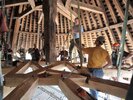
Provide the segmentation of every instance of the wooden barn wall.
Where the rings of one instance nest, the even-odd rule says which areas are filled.
[[[112,49],[111,47],[113,43],[118,42],[120,42],[122,30],[123,23],[124,17],[124,13],[126,0],[82,0],[83,3],[90,4],[95,6],[100,7],[104,10],[103,14],[95,13],[90,11],[84,10],[80,10],[81,22],[84,28],[84,32],[82,35],[82,43],[85,44],[86,47],[89,47],[94,46],[94,42],[97,37],[101,35],[103,35],[105,38],[106,43],[102,46],[106,49],[111,53]],[[36,10],[21,19],[20,20],[20,25],[19,30],[17,33],[17,40],[16,45],[18,50],[21,47],[26,49],[31,48],[32,48],[34,44],[37,44],[38,49],[42,49],[43,43],[42,34],[45,30],[43,29],[44,25],[43,21],[44,19],[42,17],[41,23],[38,24],[39,19],[42,13],[42,11],[40,10]],[[69,19],[65,16],[58,12],[57,19],[57,26],[56,35],[57,33],[56,40],[56,48],[60,50],[64,44],[67,49],[69,46],[69,42],[72,37],[71,34],[69,37],[67,42],[66,40],[67,34],[68,34],[71,27],[71,20]],[[133,9],[130,5],[129,7],[129,19],[127,27],[126,41],[125,46],[125,50],[131,52],[133,52]],[[23,5],[22,8],[22,10],[26,9],[27,5]],[[77,11],[77,8],[73,8],[72,7],[73,11]]]

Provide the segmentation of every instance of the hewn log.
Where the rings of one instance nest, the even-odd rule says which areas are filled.
[[[55,21],[57,13],[57,0],[44,0],[43,3],[43,12],[45,16],[44,17],[44,31],[45,29],[44,34],[44,39],[45,37],[44,46],[44,53],[46,57],[46,62],[50,62],[49,63],[56,61],[56,23]]]

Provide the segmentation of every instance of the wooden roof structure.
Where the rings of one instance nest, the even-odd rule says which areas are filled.
[[[114,81],[96,78],[97,77],[91,77],[88,82],[88,84],[86,83],[85,82],[86,77],[82,75],[80,75],[80,68],[78,71],[75,66],[75,65],[68,62],[60,61],[55,62],[45,67],[40,66],[38,63],[33,62],[29,61],[29,62],[22,63],[17,67],[10,70],[5,76],[5,85],[3,86],[10,87],[15,87],[15,89],[8,94],[4,99],[5,100],[26,100],[30,100],[34,92],[38,85],[40,86],[43,85],[58,85],[69,100],[94,100],[94,98],[87,94],[88,95],[82,96],[78,95],[78,93],[77,89],[81,87],[80,86],[88,87],[94,89],[96,89],[102,92],[108,93],[119,97],[124,98],[126,97],[127,91],[129,87],[129,85],[127,84]],[[67,68],[71,70],[71,72],[65,72],[57,70],[56,66],[57,67],[62,67],[64,66],[69,67]],[[31,68],[35,69],[33,71],[25,74],[24,72],[31,66],[34,66]],[[63,74],[63,78],[62,76]]]
[[[93,46],[95,40],[97,36],[101,35],[105,36],[106,42],[104,46],[111,54],[111,48],[112,44],[116,42],[120,42],[122,32],[122,28],[124,17],[124,12],[125,8],[126,0],[80,0],[79,5],[80,3],[80,8],[81,24],[82,24],[84,28],[84,32],[82,36],[82,43],[84,43],[87,47],[89,46]],[[12,42],[12,47],[18,49],[21,47],[27,49],[33,47],[33,44],[36,43],[38,48],[42,49],[42,41],[41,37],[43,32],[44,32],[44,20],[42,10],[42,0],[5,0],[5,6],[7,9],[7,16],[9,16],[9,21],[8,19],[9,24],[9,28],[13,35]],[[66,0],[57,0],[57,11],[58,13],[56,19],[56,46],[61,48],[64,44],[64,40],[66,39],[66,32],[67,34],[70,29],[71,17],[72,14],[72,22],[77,15],[78,17],[77,0],[67,0],[66,1],[65,6],[62,2]],[[133,19],[133,9],[131,5],[129,7],[129,15],[127,29],[125,48],[126,51],[132,52],[133,50],[133,25],[132,27]],[[72,37],[70,36],[68,40],[69,41]],[[69,44],[68,42],[67,49]]]
[[[5,82],[6,80],[5,86],[16,87],[8,96],[3,99],[6,100],[10,100],[12,97],[12,100],[20,100],[18,99],[26,100],[30,99],[32,91],[39,85],[59,85],[65,95],[71,100],[83,100],[77,93],[76,89],[82,86],[93,88],[122,98],[125,98],[129,85],[127,84],[117,82],[113,82],[109,80],[106,80],[93,77],[89,80],[89,84],[84,84],[85,77],[79,74],[78,70],[75,69],[75,65],[71,64],[67,62],[55,62],[43,68],[43,67],[36,63],[30,61],[25,63],[20,64],[17,68],[15,68],[5,75]],[[81,24],[83,25],[84,31],[82,34],[82,43],[89,47],[94,46],[94,42],[97,37],[101,35],[105,36],[105,45],[103,46],[110,54],[112,51],[112,44],[116,42],[120,42],[122,32],[122,28],[124,20],[124,15],[125,5],[127,0],[79,0],[80,8]],[[42,36],[44,32],[44,16],[42,8],[43,8],[42,3],[43,0],[5,0],[6,15],[8,23],[9,31],[11,37],[9,41],[12,45],[12,49],[16,51],[21,48],[25,48],[27,50],[32,47],[35,43],[39,49],[43,49],[43,40]],[[69,41],[65,45],[63,41],[67,39],[67,33],[68,33],[71,27],[71,23],[78,15],[78,0],[57,0],[57,4],[56,27],[56,47],[60,47],[60,48],[64,45],[69,46]],[[126,36],[126,40],[124,49],[129,52],[133,52],[133,8],[130,4],[129,9],[129,15],[126,32],[127,32]],[[75,70],[75,72],[70,73],[65,71],[66,76],[70,76],[63,80],[61,78],[62,71],[54,70],[51,68],[61,64],[66,64],[70,66],[68,67],[71,71]],[[24,74],[24,71],[31,65],[35,65],[34,71],[30,73]],[[85,100],[93,100],[93,98],[88,94]],[[50,76],[43,76],[45,71],[46,72],[50,73]],[[73,37],[71,35],[68,39],[68,41]]]

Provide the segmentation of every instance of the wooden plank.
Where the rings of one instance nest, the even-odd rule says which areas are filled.
[[[71,20],[70,14],[71,15],[72,14],[72,19],[74,22],[74,20],[78,15],[75,13],[71,13],[70,10],[71,9],[64,8],[66,7],[62,4],[61,0],[58,0],[57,3],[57,7],[58,5],[57,9],[58,11],[70,20]]]
[[[14,69],[14,67],[2,67],[2,71],[3,75],[4,75],[10,72],[10,71]]]
[[[119,12],[120,16],[122,19],[123,21],[124,19],[124,14],[123,10],[120,5],[119,1],[115,0],[113,0],[116,5],[117,8]],[[128,28],[128,26],[126,30],[128,34],[126,35],[131,44],[132,46],[133,44],[133,39],[131,34]]]
[[[42,5],[38,5],[40,6],[36,6],[33,10],[31,7],[29,7],[21,13],[20,14],[19,13],[17,17],[19,17],[19,19],[20,19],[28,15],[38,9],[41,9],[42,7]]]
[[[133,38],[131,34],[132,34],[127,27],[126,32],[127,32],[126,37],[127,37],[129,42],[130,42],[130,43],[133,48]]]
[[[33,14],[34,13],[30,14],[30,20],[29,24],[30,22],[29,31],[29,35],[32,30],[32,26],[33,22],[32,23]]]
[[[106,26],[106,27],[92,30],[84,32],[85,33],[89,33],[98,32],[104,30],[108,30],[108,26]],[[110,29],[112,29],[118,27],[122,27],[123,26],[123,22],[119,23],[113,25],[109,25]],[[131,20],[128,20],[127,25],[132,24],[133,23],[133,19],[129,19]]]
[[[81,9],[87,11],[89,11],[97,13],[103,14],[103,12],[104,12],[102,8],[88,4],[81,2],[79,2],[80,8]],[[71,2],[71,6],[75,8],[78,8],[78,5],[77,7],[78,3],[76,0],[72,0]]]
[[[101,14],[96,13],[95,15],[97,16],[99,24],[100,24],[100,27],[103,27],[103,23],[101,18],[100,15]],[[94,0],[92,1],[93,5],[97,6],[96,5],[96,2]],[[99,7],[100,7],[100,6],[99,5]],[[97,26],[98,26],[98,25],[97,24]]]
[[[61,33],[63,33],[63,24],[62,19],[63,21],[63,17],[60,13],[60,25]]]
[[[15,46],[17,45],[16,42],[17,44],[18,33],[20,25],[20,20],[18,19],[16,19],[14,31],[12,45],[12,49],[13,51],[18,48]],[[19,12],[23,11],[22,10],[22,6],[19,6]]]
[[[40,77],[39,80],[38,84],[40,85],[44,85],[42,86],[47,85],[58,85],[59,80],[60,76],[61,75],[54,74],[54,75],[46,77]]]
[[[25,50],[27,51],[29,47],[29,34],[27,34],[26,37],[26,43],[25,48],[26,46]]]
[[[35,7],[35,1],[31,0],[28,0],[28,1],[30,4],[33,10]]]
[[[33,13],[34,15],[33,19],[34,17],[33,22],[33,32],[36,32],[36,27],[37,29],[36,25],[37,27],[36,23],[36,19],[35,16],[37,15],[37,11],[33,11],[35,12]],[[34,38],[35,35],[33,33],[33,38],[32,45],[35,43]]]
[[[69,100],[83,100],[81,99],[86,100],[94,100],[91,96],[87,94],[82,97],[77,94],[79,94],[77,90],[77,89],[81,87],[79,86],[75,83],[69,79],[64,79],[66,80],[59,80],[59,86],[63,92],[67,97]],[[85,90],[82,91],[87,92]]]
[[[11,75],[6,76],[8,75],[4,76],[5,86],[10,87],[16,87],[20,84],[25,80],[29,77],[28,76],[24,74],[9,74]]]
[[[65,6],[66,8],[70,8],[71,4],[71,1],[73,0],[66,0]]]
[[[14,8],[16,7],[12,7],[12,9],[10,19],[9,25],[9,29],[11,29],[13,19],[14,13]]]
[[[83,26],[86,32],[87,28],[85,19],[84,12],[82,11],[80,11],[81,15],[81,19],[82,19]],[[82,38],[81,40],[83,40]]]
[[[92,89],[96,89],[102,92],[110,94],[118,97],[125,98],[125,97],[127,93],[127,91],[129,87],[129,85],[127,84],[122,83],[114,81],[101,79],[99,78],[93,77],[89,80],[89,84],[86,84],[85,81],[86,78],[74,78],[76,79],[72,78],[70,79],[75,82],[77,84],[81,86],[92,88]]]
[[[38,84],[38,80],[35,78],[27,78],[29,79],[25,79],[27,80],[25,81],[14,89],[9,95],[4,98],[4,100],[21,100],[19,99],[23,100],[27,100],[31,99],[32,96],[34,91],[36,88]]]
[[[101,28],[102,27],[104,26],[102,20],[100,16],[100,14],[96,14],[97,17]]]
[[[24,63],[21,64],[13,70],[12,70],[8,73],[4,76],[10,76],[12,74],[18,73],[22,73],[28,68],[31,63],[31,61]]]
[[[39,25],[44,17],[44,14],[42,12],[38,21],[38,23]]]
[[[55,62],[51,64],[47,66],[46,65],[43,69],[39,69],[29,73],[26,75],[34,75],[46,70],[54,67],[58,65],[62,64],[62,62]]]
[[[38,34],[36,36],[36,44],[37,44],[36,46],[39,50],[39,39],[41,38],[40,33],[41,33],[41,29],[40,24],[36,25],[38,26],[37,31]],[[38,12],[38,16],[42,15],[41,14],[41,12]]]
[[[111,5],[109,0],[105,0],[107,6],[110,12],[114,23],[117,23],[117,19],[113,9]]]
[[[118,0],[113,0],[114,5],[115,5],[120,16],[123,21],[124,19],[124,13]]]
[[[67,25],[66,20],[67,20],[64,16],[64,23],[65,33],[67,33]]]
[[[102,15],[105,22],[105,24],[107,27],[108,31],[110,35],[111,40],[114,44],[116,41],[116,40],[110,27],[109,22],[107,16],[105,12],[105,9],[104,12]],[[103,3],[101,1],[97,2],[101,4],[99,4],[102,8],[103,10],[104,8]]]
[[[98,28],[97,23],[94,17],[94,13],[91,13],[90,11],[90,15],[92,19],[94,26],[95,29]]]
[[[19,6],[22,5],[20,6],[24,5],[29,4],[28,0],[5,0],[5,7],[18,6]],[[0,5],[0,7],[1,7],[1,6]]]
[[[89,29],[92,30],[92,25],[90,24],[92,24],[90,20],[89,15],[87,11],[85,11],[85,13],[87,18],[88,26],[89,24]]]
[[[94,47],[94,43],[92,37],[93,39],[91,32],[89,35],[90,45],[91,43],[90,47]]]

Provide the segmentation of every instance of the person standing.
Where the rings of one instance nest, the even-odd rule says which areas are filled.
[[[117,67],[117,60],[119,49],[120,44],[118,43],[114,43],[112,46],[113,51],[112,52],[111,57],[113,66],[116,67]],[[133,57],[133,54],[128,53],[130,52],[123,51],[123,55],[122,60],[123,61],[125,60],[130,58]],[[125,65],[124,62],[123,63],[122,61],[122,65]],[[129,64],[128,63],[128,65],[129,65]]]
[[[95,47],[82,48],[82,51],[87,54],[88,54],[89,57],[87,67],[88,71],[91,75],[92,76],[99,77],[97,78],[102,78],[104,74],[103,69],[104,68],[110,65],[111,65],[111,60],[109,55],[107,51],[108,50],[106,50],[101,47],[105,42],[105,40],[103,36],[98,36],[95,42],[96,47],[95,45]],[[97,99],[98,99],[98,91],[91,89],[90,90],[90,94]],[[78,45],[77,47],[79,48]]]
[[[80,46],[80,33],[84,32],[83,31],[83,27],[84,26],[80,25],[80,21],[79,18],[75,18],[75,22],[73,28],[71,30],[72,36],[73,34],[73,40],[72,38],[70,42],[69,53],[69,60],[71,60],[72,56],[72,51],[75,45],[75,44],[79,46]],[[81,55],[79,49],[78,52],[79,58],[80,56]]]
[[[34,44],[34,47],[31,54],[32,58],[32,61],[39,61],[40,57],[40,53],[38,48],[36,48],[36,44]]]

